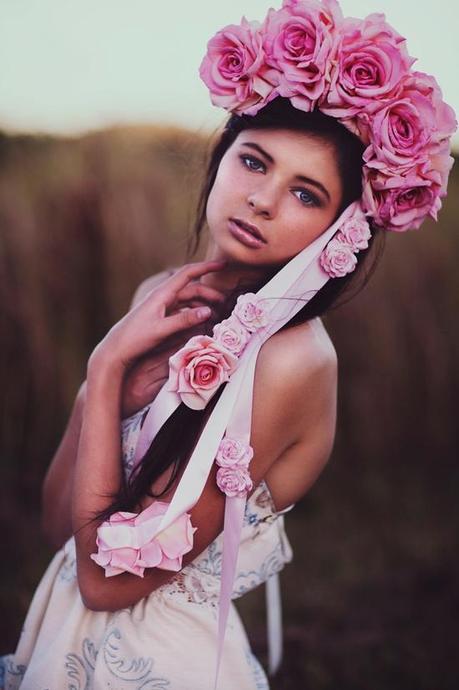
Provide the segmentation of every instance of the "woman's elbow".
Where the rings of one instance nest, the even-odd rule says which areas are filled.
[[[116,611],[119,607],[111,605],[104,593],[103,588],[100,589],[88,583],[84,584],[83,585],[79,579],[78,584],[81,599],[84,606],[88,609],[95,612],[99,612],[103,611],[110,612]]]
[[[59,550],[72,535],[71,527],[62,520],[57,519],[55,515],[51,514],[50,511],[43,510],[41,517],[41,531],[47,544],[56,550]]]

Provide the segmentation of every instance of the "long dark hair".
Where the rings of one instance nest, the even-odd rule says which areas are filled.
[[[195,222],[188,243],[188,257],[196,253],[206,221],[206,206],[222,157],[243,130],[251,128],[264,129],[287,129],[307,133],[333,146],[342,183],[343,198],[335,220],[349,204],[360,198],[362,191],[362,155],[365,147],[358,138],[334,118],[325,115],[319,111],[306,113],[292,106],[288,98],[277,97],[253,116],[232,114],[229,118],[210,151],[203,183],[197,205]],[[158,433],[137,469],[126,482],[123,474],[122,486],[117,494],[112,496],[112,504],[93,519],[104,520],[117,510],[133,510],[146,494],[157,499],[169,491],[190,456],[202,430],[225,386],[223,385],[204,410],[192,410],[182,403],[168,419]],[[347,301],[363,288],[375,268],[383,249],[384,233],[374,226],[369,246],[357,254],[358,263],[354,271],[341,278],[331,278],[283,328],[287,328],[314,318],[339,305],[338,298],[346,292]],[[256,292],[271,276],[265,275],[262,282],[257,284],[238,286],[226,299],[213,322],[206,322],[205,332],[210,335],[214,324],[230,315],[240,293],[250,291]],[[157,494],[152,493],[151,485],[173,464],[171,476],[164,490]],[[351,285],[358,287],[351,295],[349,290]],[[373,255],[373,261],[368,260],[369,255]],[[277,266],[272,275],[279,270]]]

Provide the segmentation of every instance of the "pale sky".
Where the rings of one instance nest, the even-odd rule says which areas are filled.
[[[267,0],[178,0],[166,2],[146,0],[0,0],[0,126],[15,131],[37,131],[55,133],[76,133],[113,124],[142,123],[169,123],[203,131],[213,129],[224,121],[227,112],[212,106],[207,89],[199,77],[198,71],[209,38],[226,24],[239,23],[243,14],[249,20],[262,20],[269,7],[280,8],[281,0],[271,3]],[[407,39],[409,53],[418,59],[414,68],[436,75],[445,99],[459,114],[459,3],[455,0],[341,0],[344,15],[362,17],[371,12],[384,12],[389,23]],[[455,135],[455,149],[459,150],[459,134]]]

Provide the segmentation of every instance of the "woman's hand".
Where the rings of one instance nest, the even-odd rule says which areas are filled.
[[[221,299],[221,294],[197,281],[204,274],[222,269],[226,265],[222,259],[218,261],[207,261],[185,265],[157,287],[151,290],[141,302],[112,327],[103,340],[98,344],[89,358],[88,367],[95,368],[106,366],[116,370],[123,376],[137,364],[139,359],[156,348],[160,349],[161,345],[170,344],[179,334],[204,322],[211,314],[209,307],[198,306],[189,308],[185,304],[194,304],[203,298],[210,300]]]

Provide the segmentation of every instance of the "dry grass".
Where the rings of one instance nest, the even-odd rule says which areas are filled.
[[[285,663],[272,689],[345,690],[447,690],[457,687],[455,646],[459,597],[459,564],[457,554],[458,427],[457,423],[459,274],[456,263],[458,257],[459,175],[453,170],[449,196],[438,224],[426,223],[421,231],[389,236],[384,257],[370,284],[356,297],[324,320],[338,351],[340,366],[339,426],[333,457],[317,485],[285,520],[295,556],[282,575],[285,611]],[[64,139],[0,136],[1,425],[1,511],[4,522],[1,643],[0,654],[13,649],[34,589],[52,553],[39,532],[40,483],[61,436],[75,394],[83,378],[88,354],[114,321],[124,313],[135,288],[144,277],[184,259],[186,231],[191,225],[207,140],[174,128],[129,127],[91,133],[79,139]],[[247,595],[240,604],[257,652],[264,657],[262,590]]]

